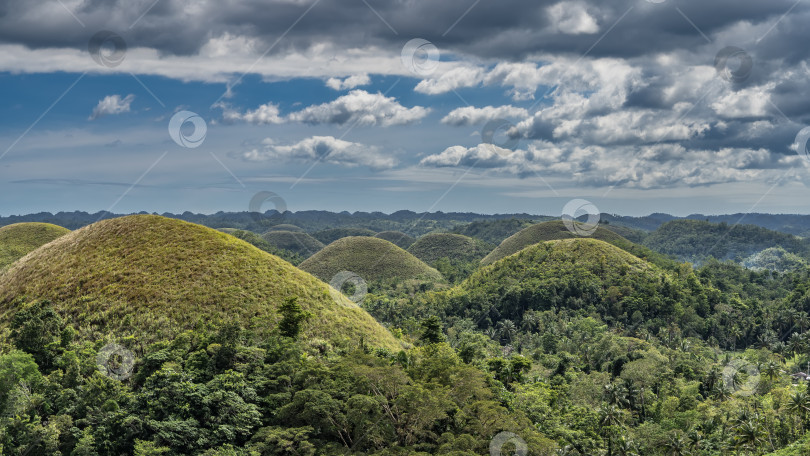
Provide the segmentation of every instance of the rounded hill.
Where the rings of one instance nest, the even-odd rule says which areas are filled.
[[[404,233],[399,231],[384,231],[376,234],[375,237],[389,241],[401,248],[406,249],[412,245],[416,240],[415,238]]]
[[[458,261],[467,262],[480,260],[484,257],[492,250],[491,246],[482,241],[458,234],[444,233],[432,233],[421,237],[412,245],[408,248],[408,252],[412,254],[421,260],[429,264],[433,264],[438,260],[442,258],[447,258],[454,261]]]
[[[325,245],[306,233],[289,231],[269,231],[262,235],[262,238],[273,247],[295,253],[304,258],[306,258],[320,251]]]
[[[198,225],[154,215],[135,215],[98,222],[61,237],[24,257],[0,276],[0,321],[5,322],[26,301],[46,299],[85,337],[94,338],[111,333],[121,337],[131,335],[147,342],[169,338],[198,324],[238,321],[245,327],[274,328],[280,319],[277,309],[285,300],[296,297],[303,309],[312,313],[312,318],[304,324],[304,337],[319,337],[338,343],[347,343],[361,336],[375,345],[396,349],[399,345],[396,339],[360,307],[339,295],[333,298],[327,285],[284,261],[232,236]]]
[[[344,228],[334,228],[318,231],[312,234],[314,238],[327,245],[339,239],[352,236],[368,236],[372,237],[378,234],[374,231],[366,228],[342,227]]]
[[[328,245],[322,250],[300,264],[300,268],[328,282],[340,271],[349,271],[358,275],[368,282],[396,278],[404,280],[413,279],[440,280],[441,274],[411,254],[388,241],[373,237],[355,236],[340,239]]]
[[[517,252],[527,247],[540,242],[555,240],[577,238],[581,238],[567,229],[564,223],[560,220],[544,222],[535,224],[523,229],[506,239],[497,247],[485,257],[481,261],[484,265],[492,263]],[[605,228],[598,226],[591,236],[586,238],[601,240],[612,243],[621,242],[630,243],[619,235]]]
[[[275,225],[269,228],[268,231],[285,231],[300,232],[304,232],[305,230],[297,225],[289,224],[278,224],[280,225]]]
[[[30,252],[70,232],[71,231],[60,226],[47,223],[29,222],[8,225],[0,228],[0,269],[4,268],[21,258]]]

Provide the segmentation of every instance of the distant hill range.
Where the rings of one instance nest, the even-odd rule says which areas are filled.
[[[263,233],[280,224],[301,226],[309,233],[337,228],[359,228],[378,232],[396,230],[413,237],[437,231],[449,231],[481,239],[494,245],[529,225],[525,222],[538,222],[560,219],[556,216],[521,213],[488,215],[468,212],[443,212],[421,213],[403,210],[388,214],[380,212],[335,212],[314,210],[310,211],[287,212],[282,215],[269,211],[261,215],[248,212],[219,212],[212,214],[198,214],[187,212],[180,214],[164,213],[160,215],[216,228],[235,228]],[[660,213],[637,217],[603,213],[600,220],[614,226],[646,231],[653,231],[666,222],[688,219],[730,224],[748,224],[802,237],[810,237],[810,215],[753,213],[749,214],[705,215],[697,214],[681,217]],[[23,215],[0,216],[0,226],[24,222],[39,222],[50,223],[74,230],[100,220],[129,215],[104,212],[90,213],[77,211],[52,213],[46,212]],[[635,242],[641,241],[626,233],[618,233]]]

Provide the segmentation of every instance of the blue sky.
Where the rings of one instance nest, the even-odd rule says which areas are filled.
[[[0,7],[0,119],[0,214],[82,210],[205,212],[245,210],[256,191],[271,191],[282,196],[291,210],[519,212],[558,215],[568,200],[583,197],[605,212],[633,215],[750,212],[809,213],[806,183],[810,169],[795,136],[808,122],[806,39],[809,7],[790,1],[758,2],[698,1],[535,2],[448,1],[440,6],[425,2],[341,2],[290,0],[186,4],[179,0],[27,2],[12,0]],[[169,120],[180,111],[194,112],[205,121],[207,133],[199,148],[184,148],[169,137]],[[110,41],[94,62],[88,46],[102,29],[111,31],[127,45],[121,65],[105,65]],[[489,145],[481,134],[489,121],[505,124]],[[413,39],[427,54],[404,55]],[[186,123],[180,133],[190,135],[193,129]]]

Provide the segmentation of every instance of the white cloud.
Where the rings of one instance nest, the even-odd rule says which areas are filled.
[[[398,163],[395,158],[381,154],[377,147],[338,139],[331,136],[314,136],[290,145],[280,145],[268,137],[262,142],[261,147],[253,148],[241,154],[242,158],[249,161],[281,160],[285,162],[294,161],[312,162],[316,160],[348,167],[367,166],[376,169],[385,169],[394,167]]]
[[[123,98],[119,94],[107,96],[98,102],[97,106],[94,108],[89,120],[93,120],[106,115],[113,115],[130,112],[130,106],[135,97],[132,93]]]
[[[235,110],[224,105],[218,105],[224,108],[223,115],[223,119],[227,122],[231,122],[239,120],[255,124],[280,124],[285,122],[284,118],[280,116],[280,111],[277,105],[271,103],[267,103],[252,111],[248,111],[242,114]]]
[[[442,73],[436,78],[432,78],[424,79],[417,84],[415,91],[426,94],[432,95],[445,93],[454,90],[465,87],[471,87],[477,85],[482,82],[484,74],[484,69],[468,66],[461,66]]]
[[[370,84],[371,82],[370,78],[368,74],[351,75],[345,79],[335,78],[329,78],[326,82],[326,86],[335,90],[341,91],[355,88],[356,87]]]
[[[598,32],[599,28],[596,20],[588,13],[586,5],[580,2],[561,2],[549,7],[547,11],[550,20],[557,31],[567,34],[593,34]]]
[[[310,106],[300,111],[291,113],[287,116],[288,120],[312,124],[336,124],[341,125],[348,124],[362,126],[388,126],[412,124],[418,122],[430,112],[429,108],[417,106],[411,108],[407,108],[398,103],[394,97],[386,97],[380,93],[372,94],[362,90],[353,90],[346,95],[342,96],[331,102]]]
[[[441,120],[443,124],[455,126],[462,126],[475,125],[489,120],[503,118],[525,118],[529,116],[527,109],[506,105],[497,107],[489,106],[478,108],[470,106],[454,109]]]

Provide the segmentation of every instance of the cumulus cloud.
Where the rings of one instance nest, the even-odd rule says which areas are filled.
[[[345,79],[335,78],[329,78],[326,82],[326,86],[335,90],[341,91],[355,88],[356,87],[370,84],[371,82],[370,78],[368,74],[351,75]]]
[[[479,124],[489,120],[503,118],[523,118],[528,117],[529,113],[526,109],[507,105],[497,107],[489,106],[478,108],[470,106],[454,109],[440,121],[444,124],[454,126],[466,126]]]
[[[568,34],[590,34],[597,33],[599,29],[596,19],[589,14],[587,10],[587,5],[581,2],[572,2],[561,2],[549,7],[547,11],[552,22],[558,31]]]
[[[410,108],[405,107],[398,103],[395,98],[385,96],[379,93],[372,94],[362,90],[353,90],[346,95],[342,96],[331,102],[310,106],[302,110],[289,114],[288,120],[312,124],[327,124],[369,126],[388,126],[412,124],[418,122],[430,112],[429,108],[417,106]]]
[[[272,103],[268,103],[260,106],[254,110],[242,113],[225,105],[218,105],[224,108],[223,113],[223,120],[227,122],[242,121],[255,124],[280,124],[285,122],[285,119],[280,115],[280,111],[278,106]]]
[[[93,110],[92,114],[90,115],[89,120],[93,120],[106,115],[115,115],[127,112],[130,112],[130,106],[135,97],[132,93],[123,98],[119,94],[107,96],[98,102],[97,106]]]
[[[259,161],[278,160],[286,162],[294,161],[311,162],[318,160],[324,162],[348,167],[365,166],[375,169],[385,169],[394,167],[397,163],[397,159],[381,154],[378,147],[338,139],[331,136],[314,136],[289,145],[278,144],[270,138],[263,140],[260,147],[256,147],[242,153],[241,158],[250,161]]]

